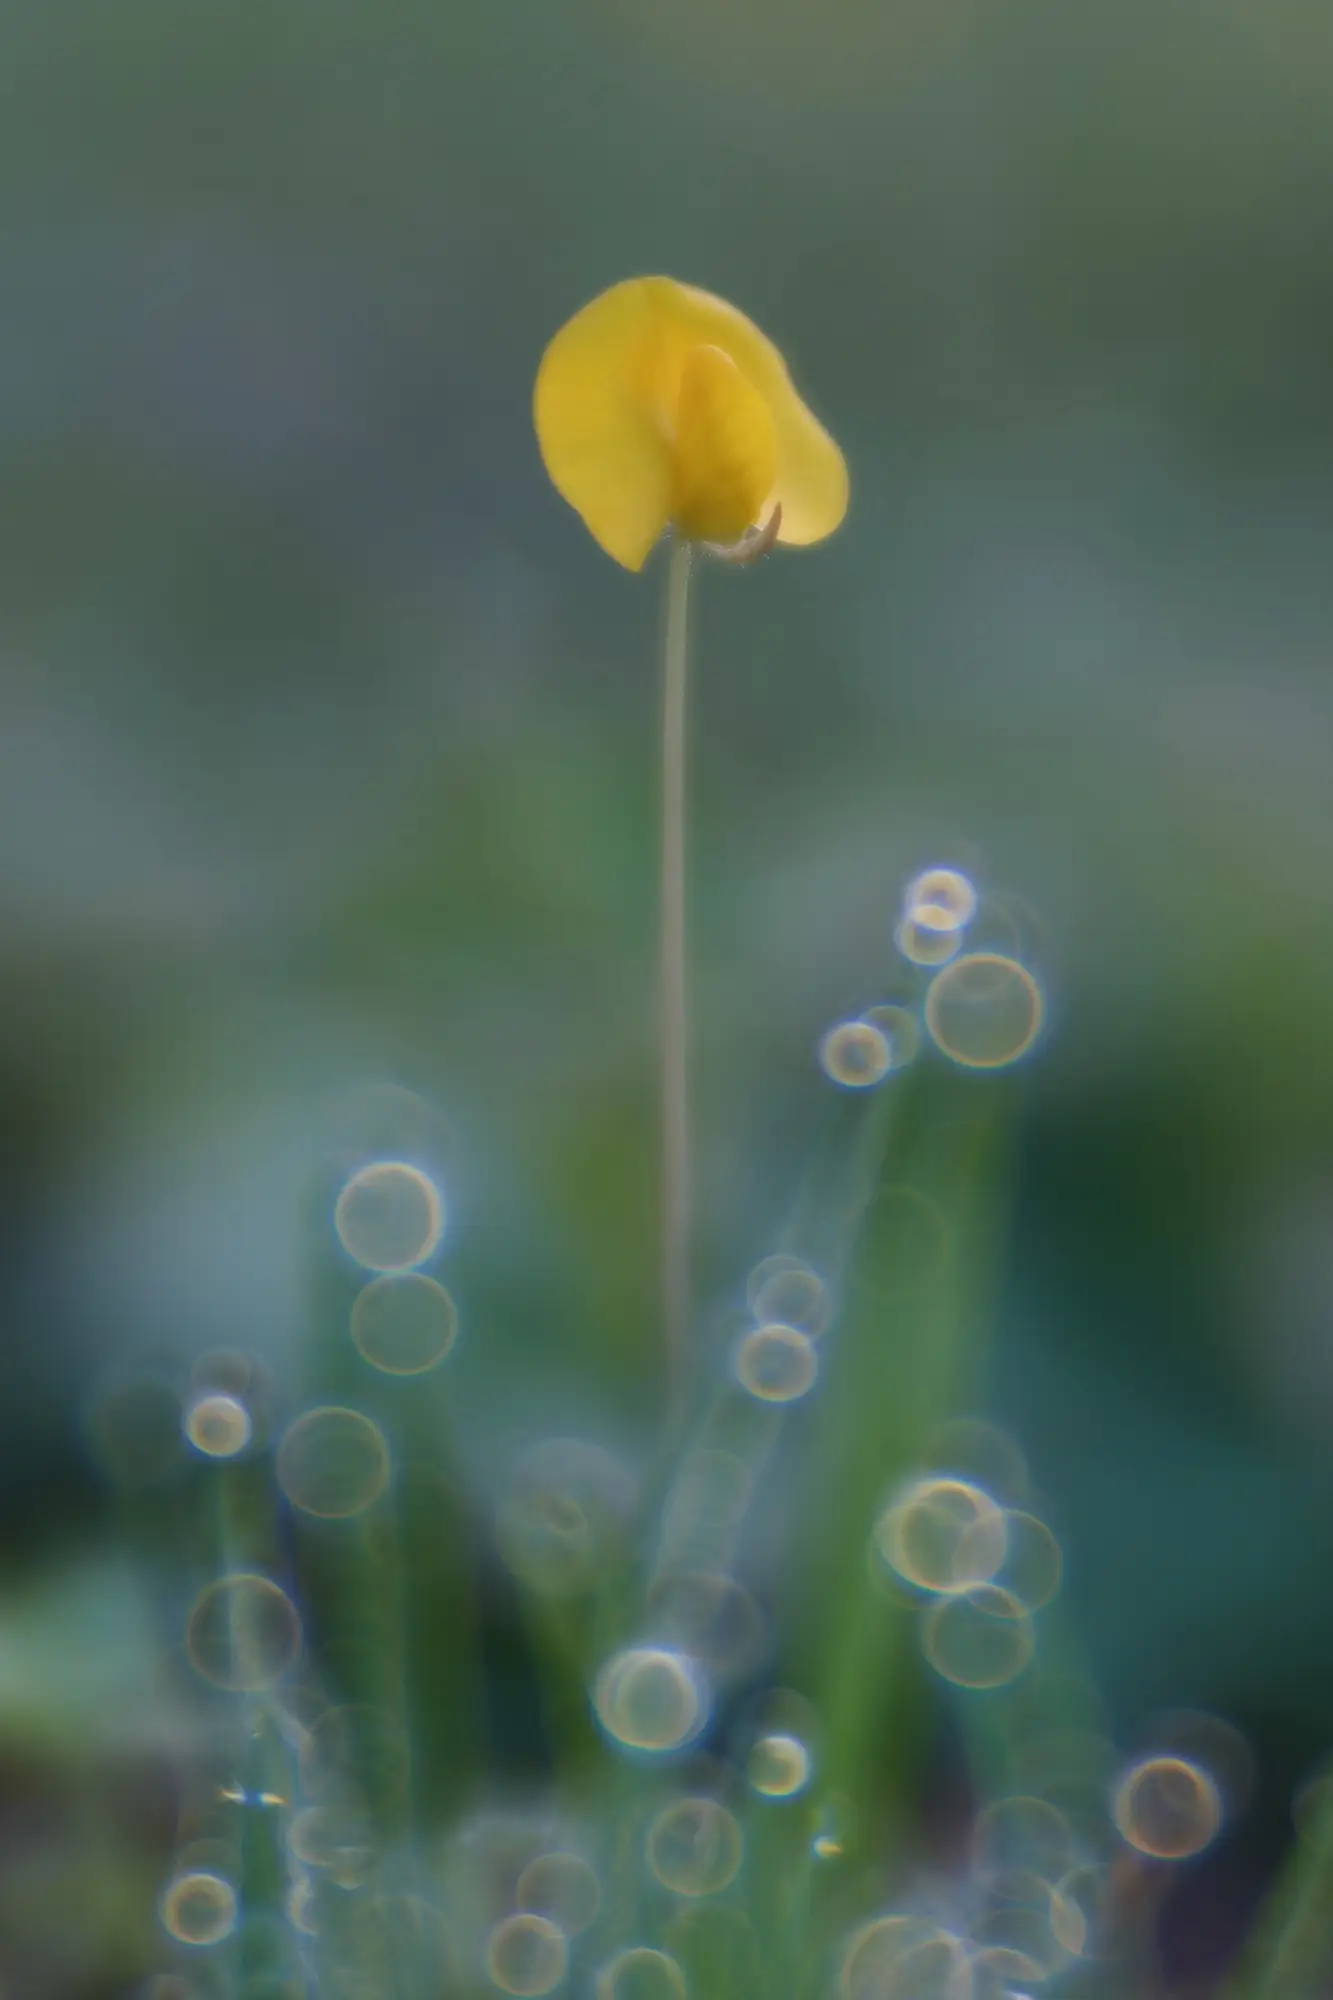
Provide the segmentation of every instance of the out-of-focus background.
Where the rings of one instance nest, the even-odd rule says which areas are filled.
[[[853,509],[829,547],[702,578],[697,607],[693,857],[702,1292],[721,1299],[762,1249],[812,1150],[828,1088],[813,1055],[823,1027],[879,990],[902,879],[940,858],[1022,897],[1040,934],[1051,1030],[1029,1068],[987,1406],[1021,1441],[1066,1543],[1065,1609],[1118,1729],[1173,1702],[1226,1712],[1259,1761],[1254,1806],[1190,1886],[1180,1959],[1202,1992],[1289,1835],[1290,1797],[1333,1737],[1333,866],[1333,41],[1317,1],[979,0],[570,0],[64,3],[8,11],[0,83],[0,1220],[0,1827],[13,1995],[115,1994],[137,1972],[132,1912],[24,1931],[42,1895],[78,1910],[81,1813],[139,1808],[149,1912],[171,1804],[135,1780],[153,1638],[132,1629],[95,1411],[118,1370],[183,1370],[208,1347],[249,1346],[282,1378],[302,1335],[301,1217],[335,1106],[361,1085],[398,1084],[430,1105],[465,1333],[451,1381],[477,1482],[537,1434],[576,1430],[640,1447],[656,1415],[653,969],[655,664],[662,572],[620,573],[547,485],[530,428],[531,379],[545,340],[588,296],[622,276],[660,270],[725,294],[769,331],[851,462]]]

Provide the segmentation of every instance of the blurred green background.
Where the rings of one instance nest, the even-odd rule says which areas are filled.
[[[813,1059],[822,1028],[879,991],[902,879],[943,856],[1022,896],[1039,918],[1052,1031],[1029,1073],[988,1407],[1020,1438],[1068,1548],[1066,1607],[1119,1727],[1168,1701],[1220,1707],[1250,1734],[1262,1776],[1251,1819],[1192,1889],[1214,1960],[1287,1836],[1289,1794],[1333,1734],[1333,1060],[1333,32],[1318,0],[768,0],[444,0],[18,2],[0,30],[0,906],[1,1580],[11,1631],[0,1845],[22,1870],[65,1867],[60,1819],[33,1840],[39,1713],[56,1756],[126,1755],[145,1690],[121,1608],[97,1609],[116,1534],[85,1414],[109,1368],[243,1343],[290,1370],[303,1315],[300,1222],[333,1100],[365,1080],[404,1084],[434,1107],[464,1332],[451,1384],[476,1482],[539,1434],[573,1430],[639,1450],[655,1419],[654,736],[661,564],[633,579],[606,560],[544,479],[530,427],[531,380],[545,340],[588,296],[624,275],[661,270],[732,298],[774,337],[851,462],[853,511],[830,547],[703,579],[697,606],[694,866],[702,1296],[715,1306],[766,1248],[814,1146],[829,1089]],[[24,1950],[33,1993],[114,1992],[70,1937]],[[66,1693],[21,1659],[61,1655],[89,1621],[122,1637]]]

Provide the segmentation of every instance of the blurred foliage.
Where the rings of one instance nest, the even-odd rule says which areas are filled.
[[[398,1081],[432,1106],[465,1334],[450,1364],[445,1506],[481,1541],[499,1477],[537,1436],[576,1432],[647,1460],[655,1440],[652,731],[655,588],[600,561],[544,483],[528,425],[532,370],[549,332],[594,290],[656,268],[731,296],[776,337],[853,463],[854,514],[830,550],[704,581],[698,620],[694,848],[702,1299],[719,1325],[817,1152],[828,1089],[811,1056],[823,1027],[882,991],[898,885],[921,862],[951,857],[1038,910],[1053,1029],[1030,1075],[986,1273],[995,1324],[967,1396],[1020,1438],[1070,1554],[1062,1608],[1120,1733],[1167,1701],[1223,1707],[1252,1739],[1261,1775],[1251,1811],[1165,1910],[1167,1976],[1202,1991],[1291,1837],[1289,1798],[1330,1738],[1330,1300],[1333,696],[1327,550],[1333,509],[1332,40],[1315,0],[1056,5],[1054,0],[708,0],[485,4],[20,0],[6,18],[0,125],[0,429],[6,470],[0,548],[0,1163],[5,1339],[0,1355],[5,1650],[0,1657],[5,1973],[15,1994],[117,1994],[143,1966],[174,1833],[167,1795],[188,1726],[160,1696],[160,1636],[179,1615],[123,1554],[186,1532],[157,1509],[127,1521],[90,1446],[89,1407],[115,1370],[154,1362],[173,1383],[207,1347],[255,1349],[282,1397],[298,1393],[311,1309],[300,1218],[327,1163],[327,1106],[361,1079]],[[481,1670],[499,1765],[537,1772],[552,1748],[532,1715],[544,1657],[502,1580],[490,1582]],[[924,1722],[918,1782],[946,1805],[960,1780],[951,1723]]]

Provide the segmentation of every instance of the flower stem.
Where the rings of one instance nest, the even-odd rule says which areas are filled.
[[[686,969],[686,770],[689,595],[692,551],[690,541],[680,537],[672,541],[668,570],[663,663],[661,868],[660,881],[660,1019],[662,1311],[667,1370],[671,1389],[679,1400],[687,1376],[691,1303],[690,1260],[689,1117]]]

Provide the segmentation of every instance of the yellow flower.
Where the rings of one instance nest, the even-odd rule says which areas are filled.
[[[583,307],[552,339],[540,363],[534,395],[534,421],[544,462],[552,481],[606,551],[627,568],[638,570],[668,523],[687,539],[733,544],[780,513],[777,540],[797,546],[817,542],[835,531],[847,510],[847,470],[841,451],[796,393],[780,352],[744,314],[715,296],[658,275],[618,283]]]

